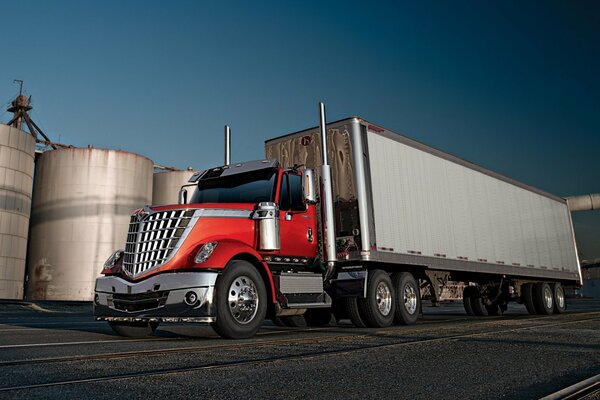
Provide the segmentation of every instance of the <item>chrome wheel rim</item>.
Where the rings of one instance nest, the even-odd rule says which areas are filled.
[[[376,300],[378,309],[381,314],[385,316],[389,315],[392,307],[392,297],[391,290],[385,282],[381,282],[377,285],[376,292]]]
[[[544,303],[548,310],[553,308],[553,299],[552,292],[550,288],[551,287],[546,286],[544,289]]]
[[[258,292],[255,284],[253,280],[247,276],[238,276],[232,283],[229,289],[228,300],[229,309],[232,316],[239,324],[247,324],[251,322],[257,314],[259,301]]]
[[[411,315],[415,313],[417,308],[417,297],[416,293],[415,288],[409,285],[405,285],[403,292],[403,300],[404,306],[406,311]]]
[[[561,309],[565,308],[565,300],[564,293],[561,287],[555,292],[556,297],[555,301],[556,301],[559,308]]]

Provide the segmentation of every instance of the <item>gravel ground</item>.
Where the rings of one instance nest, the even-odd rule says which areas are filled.
[[[134,340],[116,337],[105,323],[92,320],[90,303],[0,303],[0,398],[105,398],[126,397],[130,399],[199,397],[206,399],[231,398],[257,399],[268,398],[335,398],[354,399],[377,398],[450,399],[527,399],[538,398],[600,373],[600,300],[577,300],[571,302],[568,314],[548,317],[528,316],[521,305],[512,305],[505,316],[484,318],[467,317],[459,303],[448,303],[438,307],[425,307],[423,319],[413,326],[378,329],[357,329],[344,320],[337,327],[296,329],[275,327],[266,322],[257,338],[241,341],[229,341],[218,338],[210,328],[190,325],[164,325],[150,339]],[[6,388],[57,383],[62,384],[1,391]],[[86,379],[91,381],[66,384]]]

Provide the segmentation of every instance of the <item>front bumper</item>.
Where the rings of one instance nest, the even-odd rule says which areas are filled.
[[[119,277],[111,276],[101,277],[96,280],[96,284],[94,300],[94,315],[97,320],[118,321],[153,321],[176,322],[198,322],[205,323],[214,322],[216,318],[215,308],[213,302],[214,288],[218,273],[210,272],[186,272],[184,273],[167,273],[153,276],[140,282],[129,282]],[[192,292],[196,300],[192,302],[193,298]]]

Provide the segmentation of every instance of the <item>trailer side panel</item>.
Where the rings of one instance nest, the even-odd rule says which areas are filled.
[[[559,277],[570,280],[579,280],[579,266],[572,237],[570,217],[566,202],[496,177],[402,142],[390,138],[390,132],[385,135],[369,130],[367,134],[375,229],[376,252],[409,255],[412,259],[436,257],[443,264],[455,264],[451,260],[478,264],[478,272],[500,273],[510,270],[531,270],[533,276]],[[386,260],[394,257],[379,257]]]

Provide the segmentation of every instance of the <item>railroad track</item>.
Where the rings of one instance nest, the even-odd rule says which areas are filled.
[[[391,341],[387,343],[363,344],[366,339],[374,337],[371,333],[363,334],[312,336],[303,338],[264,340],[243,343],[235,342],[228,344],[201,347],[195,346],[181,347],[170,349],[162,349],[107,353],[83,356],[73,356],[53,357],[24,360],[5,361],[0,363],[0,367],[22,366],[29,364],[61,363],[87,361],[107,360],[132,357],[142,357],[169,354],[212,351],[219,350],[235,350],[247,348],[268,347],[287,345],[298,346],[308,344],[331,342],[338,344],[344,344],[342,348],[327,350],[313,350],[305,351],[295,354],[287,354],[246,359],[207,363],[200,365],[185,366],[109,375],[98,377],[75,379],[68,379],[42,383],[12,386],[0,388],[0,393],[6,392],[99,382],[116,381],[148,377],[165,376],[192,372],[262,365],[275,362],[340,356],[357,352],[366,352],[377,349],[394,348],[444,342],[544,328],[562,326],[596,320],[600,320],[599,312],[574,314],[575,319],[565,321],[558,321],[549,317],[530,320],[528,326],[509,327],[502,329],[489,329],[479,332],[460,334],[448,334],[443,336],[399,341],[394,336],[390,336]],[[384,331],[376,337],[381,338],[386,336]]]

